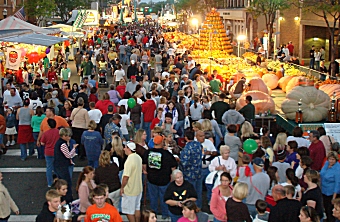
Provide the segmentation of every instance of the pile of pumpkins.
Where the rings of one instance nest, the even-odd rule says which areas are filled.
[[[245,99],[248,95],[252,96],[252,102],[256,109],[255,113],[257,114],[270,111],[271,113],[275,113],[275,104],[271,96],[271,90],[275,89],[278,87],[287,93],[286,98],[281,105],[281,108],[287,119],[295,120],[295,114],[299,107],[297,102],[301,101],[301,109],[303,112],[303,122],[316,122],[324,120],[327,118],[329,107],[330,109],[330,102],[334,92],[336,92],[336,97],[340,99],[340,85],[328,84],[320,86],[320,90],[314,86],[314,81],[302,76],[288,76],[282,77],[282,72],[278,71],[275,73],[268,73],[261,76],[261,72],[248,76],[242,73],[235,74],[233,77],[235,83],[239,81],[243,76],[247,79],[249,84],[247,92],[243,93],[241,97],[237,100],[236,105],[237,110],[241,109],[246,104]],[[236,84],[229,90],[232,96],[236,85]]]

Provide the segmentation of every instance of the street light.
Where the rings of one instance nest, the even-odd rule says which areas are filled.
[[[4,18],[4,20],[7,16],[7,9],[4,9],[2,13]]]
[[[238,37],[237,35],[238,49],[238,57],[240,57],[240,43],[246,40],[247,37],[244,35],[239,35]]]
[[[191,22],[193,26],[194,26],[197,31],[198,28],[198,19],[196,18],[192,18]]]

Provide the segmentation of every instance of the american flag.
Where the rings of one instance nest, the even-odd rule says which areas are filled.
[[[24,11],[24,7],[23,7],[17,11],[14,15],[16,17],[24,21],[27,21],[26,16]]]

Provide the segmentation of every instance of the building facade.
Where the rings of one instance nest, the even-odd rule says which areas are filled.
[[[0,0],[0,16],[1,20],[9,16],[13,15],[16,11],[20,9],[21,5],[23,5],[23,0]]]

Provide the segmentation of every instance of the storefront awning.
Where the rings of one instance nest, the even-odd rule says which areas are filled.
[[[28,44],[32,44],[46,46],[50,46],[64,41],[68,39],[66,38],[64,38],[46,35],[33,33],[31,34],[21,35],[13,36],[2,38],[0,36],[0,41],[11,42],[15,42]]]

